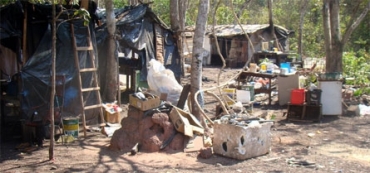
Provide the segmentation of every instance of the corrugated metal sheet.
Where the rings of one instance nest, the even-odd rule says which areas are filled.
[[[248,33],[254,33],[259,30],[268,28],[270,26],[267,24],[255,24],[253,25],[242,25],[242,28],[240,26],[241,25],[220,25],[214,26],[216,36],[222,37],[223,36],[228,36],[241,35],[245,32]],[[277,25],[274,25],[274,26],[283,30],[289,33],[289,31],[285,28],[281,26]],[[210,26],[208,29],[208,34],[212,34],[213,26]]]

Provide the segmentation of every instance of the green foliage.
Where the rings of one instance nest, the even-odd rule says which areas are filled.
[[[215,15],[216,19],[218,25],[224,25],[237,24],[232,11],[231,5],[233,5],[235,12],[238,17],[241,24],[267,24],[269,19],[268,8],[266,0],[210,0],[210,8],[208,22],[209,26],[213,24],[213,12],[216,7],[216,4],[220,1],[218,8]],[[322,10],[323,0],[308,0],[307,8],[303,25],[303,56],[308,57],[325,57],[325,51],[323,25]],[[289,38],[289,48],[291,52],[297,52],[298,46],[298,33],[301,8],[303,0],[273,0],[273,16],[274,24],[282,26],[296,33]],[[354,52],[370,52],[370,34],[369,30],[370,24],[370,12],[352,34],[349,41],[343,49],[347,51],[346,56],[367,57]],[[351,16],[357,17],[361,13],[365,6],[370,0],[355,1],[353,0],[340,0],[340,10],[341,32],[343,34],[351,23]],[[167,26],[170,26],[170,0],[155,0],[150,6],[157,15],[164,21]],[[194,26],[197,18],[199,1],[188,0],[188,4],[186,8],[186,26]],[[116,8],[127,6],[128,0],[113,0],[114,6]],[[53,2],[53,0],[29,0],[30,2],[37,3]],[[15,2],[17,0],[0,0],[0,5],[2,5]],[[345,63],[355,63],[347,58],[344,62],[344,68],[352,66]],[[79,0],[73,0],[76,4]],[[88,17],[81,17],[86,20]],[[61,2],[59,0],[54,2]],[[356,61],[360,61],[358,58]]]
[[[16,2],[16,0],[1,0],[0,3],[0,7],[10,4]]]
[[[358,86],[363,86],[368,85],[369,81],[370,73],[369,75],[370,63],[370,54],[363,49],[357,52],[345,52],[343,56],[343,75],[346,77],[351,77],[355,79],[349,84],[352,84]]]
[[[80,9],[75,11],[74,12],[74,13],[72,17],[73,18],[79,18],[83,19],[85,27],[86,26],[87,26],[91,18],[89,12],[83,8]]]
[[[128,4],[127,0],[113,0],[114,7],[117,8],[121,8],[128,5]]]
[[[168,26],[170,26],[170,1],[168,0],[156,0],[151,6],[152,9],[156,15],[158,15],[161,20]]]
[[[364,87],[360,88],[354,91],[354,92],[353,96],[358,97],[364,95],[362,94],[370,95],[370,87]]]
[[[218,8],[215,18],[216,16],[217,24],[220,25],[233,24],[234,20],[234,16],[232,12],[231,13],[231,9],[223,4]],[[210,18],[209,20],[214,20]]]

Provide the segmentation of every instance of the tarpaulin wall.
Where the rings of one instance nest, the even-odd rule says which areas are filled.
[[[51,33],[52,9],[52,5],[27,4],[27,46],[28,60],[21,70],[20,74],[22,79],[20,95],[21,101],[22,114],[25,119],[29,119],[34,112],[38,112],[38,116],[34,117],[35,121],[43,119],[45,123],[50,117],[50,99],[51,89],[52,37]],[[78,92],[78,73],[76,69],[71,37],[71,23],[73,23],[75,32],[76,40],[78,46],[87,46],[86,34],[87,36],[86,28],[80,20],[67,21],[62,19],[57,22],[56,45],[56,98],[54,101],[56,121],[60,120],[61,115],[64,117],[71,116],[76,117],[81,115],[83,107],[80,103]],[[7,40],[20,40],[23,35],[22,31],[23,27],[22,25],[24,13],[23,8],[24,4],[17,3],[1,8],[1,41],[2,45],[16,52],[21,50],[19,41],[16,48]],[[87,123],[92,124],[98,123],[98,115],[99,111],[95,110],[85,111]],[[90,62],[87,61],[88,53],[79,51],[79,64],[81,68],[90,67]],[[85,105],[91,105],[96,104],[96,95],[92,92],[84,94]],[[82,79],[83,88],[91,87],[91,74],[83,74]],[[89,24],[93,47],[97,50],[94,31],[93,22]],[[66,14],[71,14],[71,10],[67,10],[62,16],[65,19]],[[97,51],[95,52],[95,57],[97,57]],[[57,9],[57,14],[60,10],[61,9]],[[4,59],[3,54],[0,58]],[[96,58],[95,63],[98,64]]]
[[[131,65],[135,66],[141,70],[141,81],[146,81],[148,64],[151,59],[158,59],[157,54],[158,49],[163,50],[163,55],[160,57],[163,58],[165,67],[172,70],[176,77],[180,77],[182,72],[181,65],[180,56],[177,49],[176,42],[173,37],[173,34],[151,10],[148,5],[142,4],[134,7],[130,6],[120,9],[115,9],[116,18],[119,19],[116,23],[116,36],[118,50],[124,50],[128,48],[138,55],[140,58]],[[102,59],[107,53],[103,43],[107,36],[106,26],[103,25],[101,28],[97,28],[96,32],[99,51],[99,58]],[[118,62],[125,63],[129,63],[130,57],[122,57],[123,59],[127,59],[128,61],[123,60]],[[156,44],[156,39],[159,38],[164,42],[160,45]],[[104,22],[105,16],[104,12],[98,15]]]
[[[0,66],[1,74],[0,79],[11,79],[13,75],[15,75],[19,70],[17,65],[21,63],[21,54],[20,50],[22,35],[22,30],[23,12],[22,5],[19,1],[18,3],[11,4],[7,6],[0,8]]]

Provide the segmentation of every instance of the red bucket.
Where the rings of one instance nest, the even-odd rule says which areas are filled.
[[[305,100],[305,89],[293,89],[291,92],[290,103],[293,104],[304,104]]]

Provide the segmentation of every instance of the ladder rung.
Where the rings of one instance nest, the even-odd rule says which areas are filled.
[[[103,106],[100,104],[96,105],[85,106],[84,109],[85,110],[97,108],[101,108]]]
[[[89,88],[85,88],[80,91],[85,92],[91,91],[100,90],[100,87],[93,87]]]
[[[80,72],[92,72],[97,71],[97,68],[83,68],[85,69],[80,69]]]
[[[79,51],[86,51],[93,50],[93,47],[91,46],[87,47],[76,47],[76,50]]]

